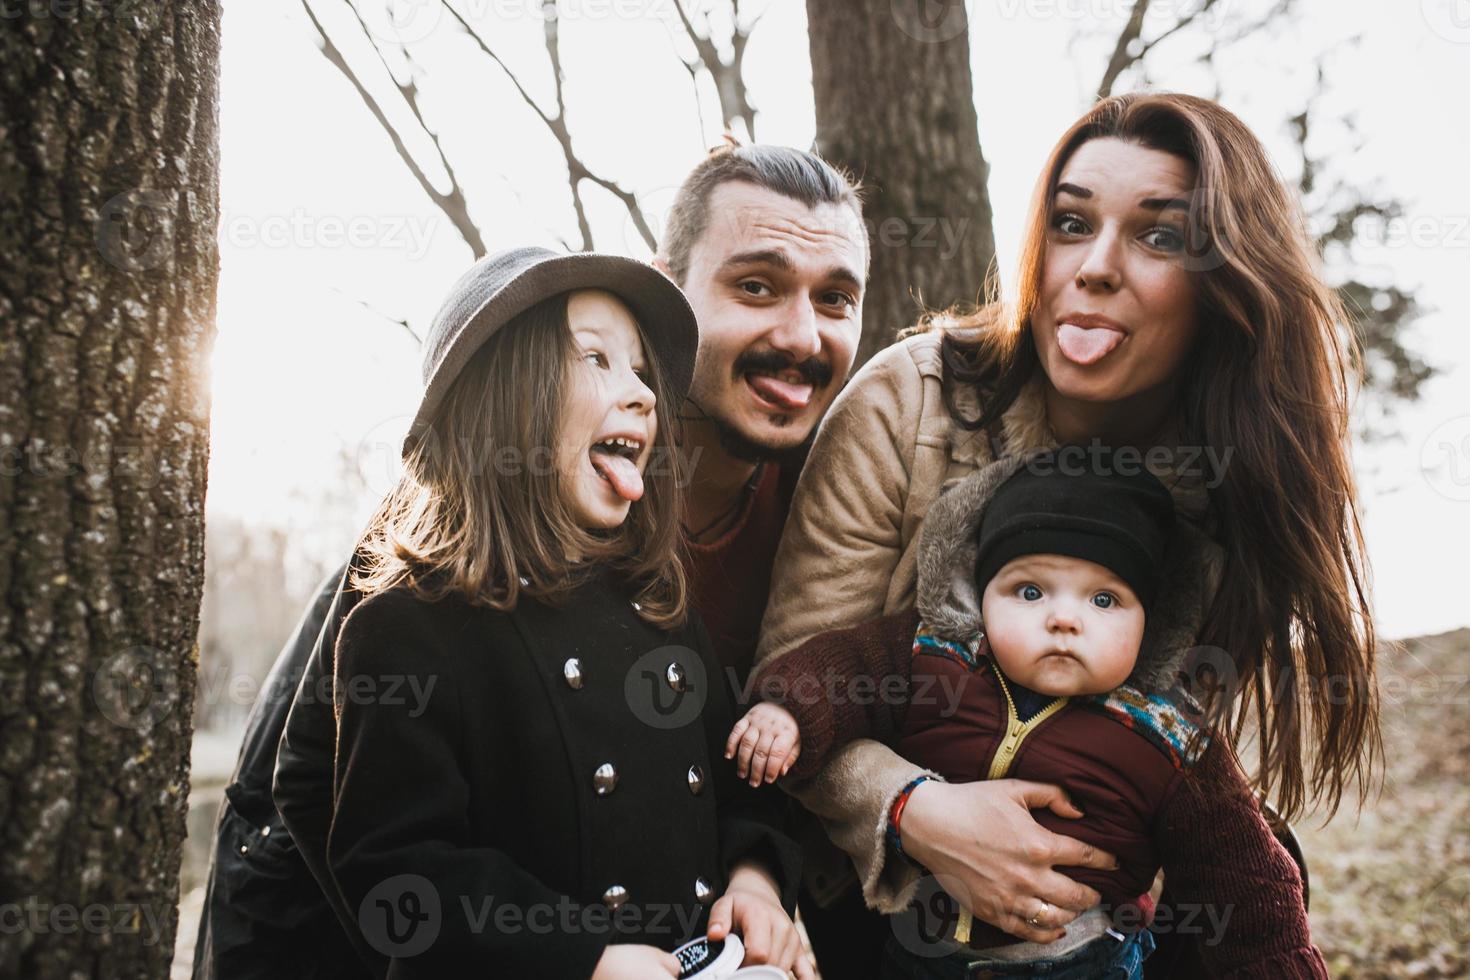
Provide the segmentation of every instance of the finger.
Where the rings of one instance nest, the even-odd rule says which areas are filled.
[[[725,757],[728,759],[732,757],[739,742],[741,737],[749,726],[749,714],[747,714],[736,723],[727,739],[725,750]]]
[[[727,894],[719,898],[712,906],[707,927],[708,938],[715,940],[725,938],[730,929],[733,918],[733,907],[734,897]]]
[[[1078,882],[1059,872],[1052,871],[1042,877],[1036,884],[1035,894],[1041,900],[1045,901],[1058,908],[1080,913],[1097,905],[1101,900],[1100,894],[1094,889]]]
[[[766,783],[774,782],[779,776],[784,775],[789,765],[794,752],[795,738],[788,733],[781,733],[773,742],[770,761],[766,768]]]
[[[752,754],[753,771],[751,781],[752,785],[759,785],[764,774],[766,763],[770,756],[775,734],[769,730],[764,730]]]
[[[742,939],[745,945],[746,954],[745,963],[753,965],[767,962],[771,951],[770,925],[763,916],[753,914],[747,916],[743,923]]]
[[[752,756],[761,734],[758,728],[752,727],[745,732],[741,740],[738,752],[737,774],[743,779],[748,777]]]
[[[1061,835],[1053,835],[1054,855],[1050,862],[1051,866],[1083,867],[1107,870],[1116,870],[1119,866],[1119,862],[1113,854],[1079,840]]]
[[[668,975],[676,978],[680,976],[682,967],[677,958],[672,955],[659,949],[659,964],[662,970],[667,971]]]
[[[1026,919],[1008,912],[1002,915],[1001,920],[997,925],[1006,932],[1021,939],[1039,943],[1048,943],[1065,937],[1065,930],[1048,926],[1033,926]]]
[[[1082,810],[1076,806],[1060,788],[1054,785],[1020,780],[1016,780],[1016,784],[1022,801],[1026,804],[1028,809],[1048,808],[1061,817],[1076,818],[1084,815]]]
[[[805,952],[804,947],[794,965],[794,972],[797,980],[818,980],[810,957]]]

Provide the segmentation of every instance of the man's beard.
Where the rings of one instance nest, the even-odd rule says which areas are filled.
[[[733,458],[752,463],[799,461],[805,456],[812,432],[791,447],[773,447],[750,438],[725,419],[713,413],[706,412],[708,419],[716,428],[721,448]],[[762,370],[772,372],[795,370],[812,386],[814,396],[832,382],[832,370],[815,358],[798,363],[788,356],[772,351],[747,351],[737,358],[732,370],[737,384],[744,384],[744,375],[750,372]]]
[[[711,415],[708,420],[716,427],[721,448],[731,456],[744,462],[757,463],[773,462],[779,464],[800,459],[805,454],[806,440],[792,447],[775,447],[763,444],[746,436],[735,427],[719,417]]]

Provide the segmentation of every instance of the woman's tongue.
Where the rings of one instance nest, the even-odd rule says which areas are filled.
[[[1057,340],[1062,354],[1069,360],[1083,366],[1095,363],[1117,346],[1124,338],[1123,332],[1109,327],[1086,328],[1070,323],[1064,322],[1058,325]]]
[[[761,397],[767,401],[785,409],[794,411],[807,407],[813,391],[813,386],[808,383],[795,383],[777,378],[767,374],[749,373],[744,376],[750,387]]]
[[[633,461],[625,457],[594,448],[590,453],[591,462],[594,468],[612,487],[617,494],[624,499],[631,502],[639,500],[644,492],[644,484],[642,476]]]

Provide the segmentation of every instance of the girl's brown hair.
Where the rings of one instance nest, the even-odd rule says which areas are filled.
[[[1190,212],[1189,267],[1197,272],[1199,337],[1177,385],[1183,431],[1202,446],[1234,450],[1220,484],[1209,491],[1226,558],[1222,581],[1197,642],[1230,652],[1240,679],[1233,714],[1226,698],[1214,706],[1233,745],[1250,719],[1259,750],[1256,781],[1287,819],[1302,812],[1309,791],[1335,813],[1350,779],[1365,794],[1382,751],[1375,669],[1375,633],[1367,591],[1368,575],[1349,451],[1349,378],[1357,353],[1337,296],[1324,281],[1297,202],[1276,173],[1259,141],[1237,117],[1211,101],[1180,94],[1130,93],[1101,100],[1057,142],[1035,187],[1020,254],[1015,304],[931,317],[920,327],[972,328],[963,338],[946,330],[941,345],[948,411],[967,429],[990,428],[1040,367],[1029,321],[1038,301],[1056,183],[1073,152],[1091,138],[1118,138],[1191,160],[1198,174]],[[979,417],[967,417],[954,398],[963,385],[986,393]]]
[[[561,475],[556,464],[558,431],[577,348],[568,321],[566,292],[542,302],[508,322],[477,351],[453,385],[428,432],[405,458],[403,475],[375,513],[359,544],[352,585],[366,595],[402,585],[427,602],[455,594],[474,604],[513,610],[521,593],[555,604],[584,581],[599,563],[610,563],[633,585],[641,618],[664,629],[682,624],[687,612],[687,585],[680,552],[681,466],[671,441],[669,407],[676,401],[641,328],[649,369],[645,379],[656,398],[657,430],[644,475],[645,492],[619,527],[603,532],[581,528],[569,509]]]

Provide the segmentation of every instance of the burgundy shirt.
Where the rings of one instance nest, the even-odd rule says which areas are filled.
[[[702,618],[721,664],[735,669],[738,681],[743,686],[752,668],[760,627],[770,588],[772,568],[781,533],[789,512],[796,471],[765,463],[756,487],[733,526],[719,538],[704,545],[685,540],[688,549],[692,605]]]

